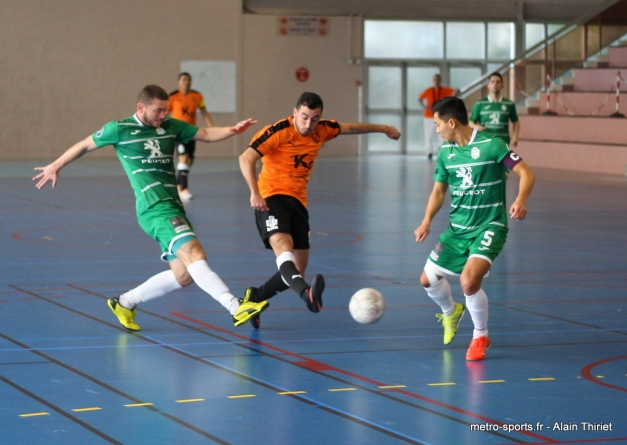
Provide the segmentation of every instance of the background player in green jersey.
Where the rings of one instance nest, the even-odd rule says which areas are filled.
[[[268,302],[256,303],[250,302],[242,303],[233,296],[217,274],[208,267],[206,255],[187,218],[178,194],[173,158],[176,141],[187,142],[192,139],[207,142],[219,141],[243,132],[256,122],[250,118],[231,127],[200,128],[166,116],[168,108],[168,93],[157,85],[146,85],[139,94],[135,115],[122,120],[109,122],[99,131],[72,146],[56,160],[47,166],[34,168],[42,172],[33,177],[39,190],[49,182],[55,187],[62,168],[87,153],[107,145],[113,145],[128,177],[135,194],[138,221],[143,230],[159,243],[163,253],[161,257],[169,262],[170,270],[155,275],[139,286],[119,296],[108,300],[108,305],[123,326],[130,330],[137,331],[141,328],[135,323],[135,308],[137,304],[154,299],[194,282],[226,308],[232,314],[235,326],[242,324],[265,309]]]
[[[469,121],[470,127],[483,131],[488,131],[501,138],[512,147],[517,147],[520,128],[520,123],[514,102],[502,96],[501,91],[503,87],[503,81],[500,73],[495,72],[490,75],[487,87],[489,94],[474,104]],[[510,120],[513,124],[513,133],[510,142],[509,129],[509,124]]]
[[[449,226],[441,236],[426,262],[420,281],[429,296],[441,307],[443,314],[437,314],[444,326],[444,344],[449,344],[456,334],[459,322],[467,307],[474,325],[473,338],[466,354],[466,360],[482,360],[490,343],[487,326],[488,316],[488,299],[481,285],[492,264],[504,245],[508,229],[505,196],[505,174],[508,168],[520,176],[518,196],[509,209],[509,216],[514,219],[524,219],[527,212],[526,203],[533,187],[535,177],[532,171],[518,155],[509,149],[505,142],[490,133],[477,131],[469,126],[466,107],[461,99],[449,96],[433,105],[434,119],[438,132],[446,142],[441,147],[437,158],[434,186],[428,201],[423,221],[415,231],[416,242],[423,242],[430,232],[431,221],[443,205],[448,189],[451,197],[451,208],[449,214]],[[466,299],[466,307],[453,301],[450,286],[444,275],[460,275],[460,283]]]

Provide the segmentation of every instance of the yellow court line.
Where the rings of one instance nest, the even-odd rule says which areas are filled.
[[[277,394],[282,395],[287,395],[300,394],[304,394],[307,392],[305,391],[289,391],[287,392],[280,392]]]
[[[227,397],[231,399],[246,398],[256,397],[256,395],[250,394],[245,394],[241,395],[227,396]]]
[[[506,381],[504,380],[481,380],[477,382],[480,383],[502,383]]]
[[[530,378],[527,380],[532,381],[552,381],[557,379],[551,377],[547,377],[545,378]]]
[[[103,408],[97,407],[91,407],[89,408],[84,408],[72,409],[72,411],[76,412],[93,411],[100,410]]]
[[[605,378],[605,377],[601,375],[597,375],[596,378],[601,379]]]
[[[152,403],[147,402],[145,403],[127,404],[123,405],[126,407],[136,407],[147,406],[151,406],[154,404]]]
[[[380,389],[389,389],[402,388],[406,388],[406,386],[404,385],[391,385],[387,386],[379,386]]]
[[[355,388],[334,388],[327,390],[331,392],[349,391],[354,391],[357,389]]]
[[[53,240],[53,238],[48,236],[44,236],[43,239],[49,240]]]
[[[183,403],[196,402],[205,401],[205,399],[203,398],[195,398],[197,399],[192,399],[176,400],[177,403]]]
[[[28,417],[43,416],[50,415],[50,413],[46,412],[39,412],[35,413],[31,413],[18,415],[21,417]]]
[[[429,386],[447,386],[456,385],[456,383],[452,382],[445,382],[441,383],[431,383],[427,385]]]

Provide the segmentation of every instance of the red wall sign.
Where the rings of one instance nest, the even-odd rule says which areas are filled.
[[[307,68],[303,67],[299,67],[296,71],[295,75],[298,81],[303,82],[307,81],[309,77],[309,72]]]

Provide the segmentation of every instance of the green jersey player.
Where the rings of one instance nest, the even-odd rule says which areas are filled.
[[[487,131],[501,138],[507,143],[513,147],[517,147],[520,124],[514,102],[502,96],[501,91],[503,87],[503,81],[500,73],[496,72],[490,75],[487,87],[489,94],[474,104],[469,120],[470,126],[478,130]],[[513,124],[513,134],[510,143],[509,128],[509,124],[510,120]]]
[[[170,269],[152,277],[139,286],[119,296],[108,300],[108,305],[123,326],[133,332],[141,329],[135,322],[135,308],[137,304],[154,299],[194,282],[226,308],[232,315],[236,327],[267,308],[267,302],[257,303],[248,302],[244,303],[234,297],[216,273],[209,268],[206,255],[193,230],[178,195],[173,158],[176,140],[187,142],[191,140],[210,142],[222,140],[243,132],[256,122],[250,118],[231,127],[216,127],[200,128],[166,116],[168,105],[168,94],[160,86],[148,85],[140,91],[135,115],[119,121],[109,122],[100,130],[74,145],[48,166],[34,168],[42,172],[33,177],[39,190],[49,182],[55,187],[62,168],[85,154],[102,147],[112,145],[128,177],[135,194],[138,221],[143,230],[160,244],[163,258],[169,262]]]
[[[487,326],[488,314],[488,299],[481,287],[483,277],[487,275],[492,263],[504,246],[508,230],[505,197],[505,175],[508,169],[520,176],[518,196],[509,209],[509,217],[521,220],[527,215],[526,202],[532,190],[535,177],[532,171],[518,155],[509,149],[505,142],[490,133],[477,131],[469,126],[466,107],[460,98],[450,97],[437,102],[433,107],[435,124],[438,132],[445,141],[440,150],[437,159],[434,186],[428,201],[423,221],[415,231],[416,242],[423,242],[430,232],[431,222],[443,204],[448,190],[451,196],[450,223],[428,258],[420,280],[428,295],[441,307],[443,314],[437,314],[444,326],[444,344],[449,344],[454,338],[460,320],[467,307],[474,325],[473,339],[466,355],[466,360],[482,360],[490,343]],[[460,283],[466,299],[466,307],[453,301],[450,286],[444,275],[460,275]]]

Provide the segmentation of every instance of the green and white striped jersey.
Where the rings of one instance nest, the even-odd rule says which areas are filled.
[[[506,192],[506,173],[508,169],[501,161],[510,153],[508,146],[502,139],[494,137],[491,133],[474,130],[468,145],[461,147],[454,143],[444,143],[439,150],[434,177],[435,181],[448,184],[451,198],[449,230],[462,238],[472,238],[478,235],[490,225],[498,226],[507,229]]]
[[[514,123],[518,121],[518,116],[514,102],[504,97],[495,103],[487,96],[475,103],[471,112],[470,120],[485,127],[487,131],[497,136],[502,138],[509,144],[509,120]]]
[[[108,122],[104,127],[92,135],[95,143],[99,148],[108,145],[113,145],[117,155],[128,177],[135,194],[136,202],[136,211],[138,216],[158,201],[171,200],[177,202],[182,206],[178,195],[173,157],[177,140],[186,143],[196,135],[198,128],[176,119],[166,118],[159,128],[144,125],[136,115],[117,121]]]

